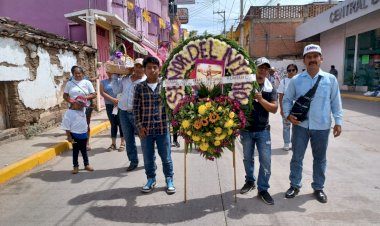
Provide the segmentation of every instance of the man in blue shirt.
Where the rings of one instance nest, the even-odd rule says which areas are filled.
[[[293,153],[290,165],[290,186],[285,195],[286,198],[293,198],[298,194],[301,187],[303,160],[309,141],[310,140],[313,157],[313,181],[311,185],[314,190],[314,194],[317,200],[322,203],[327,203],[327,197],[323,190],[325,181],[326,162],[326,154],[328,143],[328,139],[332,122],[331,115],[333,116],[335,123],[333,130],[334,137],[338,137],[341,133],[342,117],[342,106],[338,82],[335,76],[320,69],[320,66],[323,61],[321,48],[317,45],[311,44],[304,47],[303,60],[307,70],[296,76],[290,82],[288,88],[283,100],[283,109],[284,115],[293,125],[292,133],[293,131],[292,141]],[[310,105],[307,119],[303,121],[298,121],[296,117],[290,114],[293,102],[310,90],[317,81],[319,76],[321,77],[318,87]]]

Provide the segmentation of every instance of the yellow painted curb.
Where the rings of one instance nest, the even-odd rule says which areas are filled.
[[[17,176],[42,164],[52,159],[63,152],[71,147],[70,143],[66,141],[63,141],[51,147],[36,153],[17,162],[5,167],[0,170],[0,184],[2,184]],[[111,122],[107,121],[102,123],[101,123],[92,128],[90,133],[92,137],[93,136],[109,128]]]
[[[341,92],[341,96],[347,98],[361,100],[376,102],[380,102],[380,97],[376,97],[364,96],[358,95],[346,94],[342,94]]]

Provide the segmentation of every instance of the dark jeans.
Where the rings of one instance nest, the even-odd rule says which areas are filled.
[[[124,138],[126,142],[126,150],[128,158],[131,163],[131,165],[137,166],[139,162],[138,157],[137,149],[135,139],[135,133],[137,133],[137,129],[135,124],[134,117],[133,113],[119,109],[119,112],[120,122],[123,132]]]
[[[84,163],[84,167],[85,166],[89,165],[89,161],[87,153],[87,139],[72,139],[74,140],[73,147],[73,166],[75,167],[79,167],[78,160],[79,151],[81,152],[83,159]]]
[[[108,104],[106,104],[106,109],[107,115],[111,125],[111,138],[116,138],[117,136],[117,131],[119,126],[119,133],[121,138],[123,138],[123,133],[120,124],[119,114],[115,115],[112,114],[112,110],[113,112],[114,105]]]

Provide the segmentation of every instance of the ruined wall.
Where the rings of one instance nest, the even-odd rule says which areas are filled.
[[[8,126],[10,128],[20,127],[26,134],[46,128],[60,122],[62,118],[62,114],[67,108],[67,104],[63,99],[63,89],[70,75],[70,70],[73,65],[81,65],[85,70],[87,75],[94,77],[96,73],[95,58],[96,50],[89,47],[83,44],[65,40],[52,34],[37,30],[25,25],[21,25],[16,22],[9,22],[0,17],[0,38],[0,82],[5,89],[5,106],[7,114]]]

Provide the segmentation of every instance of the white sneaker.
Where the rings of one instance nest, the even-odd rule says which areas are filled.
[[[288,151],[290,150],[290,144],[285,144],[283,148],[283,150]]]

